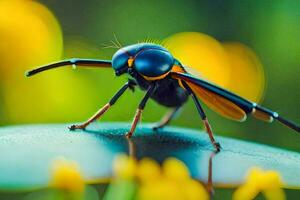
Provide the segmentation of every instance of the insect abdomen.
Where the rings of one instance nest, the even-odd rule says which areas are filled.
[[[157,88],[155,92],[151,98],[155,100],[158,103],[165,106],[170,107],[178,107],[182,105],[186,102],[188,98],[188,94],[184,89],[180,87],[177,80],[169,79],[162,79],[164,80],[160,80],[160,81]]]

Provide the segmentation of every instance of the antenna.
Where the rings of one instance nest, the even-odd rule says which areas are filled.
[[[29,77],[41,72],[55,68],[67,66],[71,65],[75,70],[77,65],[78,66],[95,67],[111,67],[112,65],[111,61],[107,60],[88,59],[74,58],[70,59],[57,62],[34,69],[26,72],[24,76]]]

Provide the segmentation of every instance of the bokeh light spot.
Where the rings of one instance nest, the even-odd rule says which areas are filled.
[[[45,106],[43,102],[56,98],[51,91],[52,87],[54,91],[58,91],[57,78],[34,77],[32,80],[25,79],[24,72],[29,69],[40,65],[61,59],[63,51],[63,41],[62,32],[58,22],[53,14],[44,6],[36,1],[26,0],[1,0],[0,4],[0,65],[1,91],[5,107],[5,120],[19,123],[31,121],[38,118],[38,121],[49,120],[51,117],[42,112],[43,110],[54,109],[55,104]],[[39,111],[35,117],[31,114],[33,110]]]
[[[178,59],[184,65],[196,71],[204,78],[221,86],[226,87],[230,81],[231,69],[229,65],[228,58],[226,53],[223,47],[217,40],[212,37],[202,33],[192,32],[182,32],[171,36],[164,41],[164,45],[170,50],[174,57]]]
[[[259,59],[256,55],[250,48],[243,44],[236,42],[224,42],[223,45],[228,55],[231,69],[232,73],[232,77],[230,80],[228,87],[231,91],[245,98],[255,102],[258,102],[262,100],[264,90],[265,86],[265,80],[264,71],[261,63]]]
[[[254,52],[248,46],[235,42],[227,42],[222,44],[212,37],[202,33],[192,32],[182,32],[165,39],[164,46],[169,49],[176,59],[177,59],[186,67],[188,72],[214,83],[245,98],[258,103],[262,98],[265,86],[265,79],[262,64]]]

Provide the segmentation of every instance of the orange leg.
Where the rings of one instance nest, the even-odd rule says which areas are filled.
[[[187,91],[189,92],[192,97],[193,100],[196,106],[198,112],[203,122],[210,139],[211,142],[216,150],[216,152],[219,152],[221,148],[220,144],[214,139],[214,135],[211,127],[206,116],[202,107],[195,94],[189,86],[184,82],[182,82]]]
[[[85,129],[88,125],[96,120],[102,116],[111,106],[115,104],[115,103],[124,92],[129,88],[133,90],[134,86],[136,85],[134,81],[129,80],[112,98],[111,100],[100,109],[90,118],[85,122],[81,124],[77,125],[73,125],[69,127],[70,130],[81,129]]]
[[[106,104],[89,119],[85,122],[79,125],[73,125],[69,127],[70,130],[81,129],[85,129],[88,125],[102,116],[110,107],[111,106],[110,103],[108,103]]]
[[[151,85],[150,86],[141,102],[140,103],[133,120],[130,131],[126,134],[126,137],[129,138],[132,136],[135,130],[137,125],[140,120],[142,112],[147,102],[154,92],[156,88],[156,84],[155,83]]]
[[[142,111],[141,109],[137,109],[136,113],[133,120],[130,131],[126,134],[126,137],[129,138],[132,136],[135,130],[137,125],[140,120]]]
[[[209,136],[210,140],[214,146],[217,152],[219,152],[221,147],[219,143],[215,141],[214,135],[213,133],[210,125],[207,118],[206,117],[203,121],[207,132]]]

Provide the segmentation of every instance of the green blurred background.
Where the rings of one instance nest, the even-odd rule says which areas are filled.
[[[12,21],[10,29],[2,25],[0,17],[0,41],[0,57],[3,62],[0,66],[0,126],[30,123],[80,122],[89,117],[99,108],[104,105],[125,81],[126,77],[116,78],[112,70],[102,69],[79,69],[74,71],[69,68],[51,71],[29,79],[23,77],[24,71],[33,67],[63,58],[80,57],[110,59],[116,49],[102,48],[104,44],[108,45],[115,35],[122,44],[126,45],[135,43],[149,38],[161,40],[179,32],[193,31],[205,33],[221,41],[238,41],[245,44],[254,50],[263,64],[266,78],[266,87],[262,104],[299,123],[300,88],[299,83],[300,67],[300,1],[287,0],[283,1],[217,1],[151,0],[147,1],[95,0],[84,1],[76,0],[42,0],[38,2],[46,6],[56,18],[60,28],[55,24],[47,12],[38,12],[36,8],[29,8],[32,12],[30,16],[38,13],[41,19],[45,19],[54,30],[49,33],[40,29],[35,29],[31,26],[37,25],[41,22],[28,23],[24,18],[17,16],[18,10],[12,11],[4,17],[20,21],[18,30]],[[300,136],[296,132],[285,127],[277,122],[270,124],[249,117],[246,123],[240,123],[228,120],[205,108],[214,130],[217,135],[227,136],[269,144],[293,150],[300,151]],[[120,100],[101,120],[106,121],[130,121],[143,94],[140,90],[134,93],[128,92]],[[189,101],[180,116],[171,124],[199,129],[203,126],[192,102]],[[142,122],[155,122],[168,110],[150,101],[145,110]],[[21,44],[25,47],[34,49],[35,54],[29,54],[27,49],[18,48]],[[34,37],[29,44],[24,43],[25,38]],[[33,61],[28,61],[27,57],[32,57]],[[42,55],[46,48],[51,49]],[[41,59],[34,60],[38,54]],[[43,45],[47,38],[47,46]],[[7,46],[3,45],[3,41],[7,42]],[[242,77],[231,77],[238,79]]]

